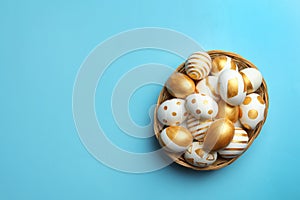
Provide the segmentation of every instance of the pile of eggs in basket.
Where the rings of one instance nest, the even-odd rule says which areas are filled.
[[[165,127],[159,135],[159,143],[167,151],[177,154],[182,154],[186,162],[197,167],[205,167],[214,163],[219,156],[226,159],[230,159],[241,155],[247,147],[249,140],[247,131],[254,129],[260,122],[264,120],[266,104],[263,99],[259,94],[255,93],[262,83],[262,75],[256,68],[246,68],[239,71],[238,65],[231,57],[222,55],[218,56],[213,59],[205,52],[195,52],[186,60],[184,68],[186,73],[175,72],[171,75],[165,84],[167,91],[174,97],[165,101],[160,104],[157,110],[157,118]]]

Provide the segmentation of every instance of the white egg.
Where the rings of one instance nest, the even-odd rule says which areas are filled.
[[[204,79],[198,82],[198,84],[196,86],[196,90],[198,93],[202,93],[207,95],[211,97],[216,101],[219,101],[220,97],[218,93],[217,88],[218,78],[215,76],[209,76]]]
[[[212,119],[217,115],[218,111],[218,105],[210,96],[200,93],[202,94],[193,94],[189,95],[186,99],[186,108],[190,113],[192,115],[197,119],[205,120],[208,119]]]
[[[190,164],[199,167],[204,167],[208,166],[212,164],[216,161],[217,157],[217,152],[214,152],[208,153],[203,150],[203,144],[200,142],[193,142],[192,144],[185,153],[184,156],[185,160]]]
[[[188,147],[192,144],[193,140],[193,138],[191,134],[186,128],[179,126],[172,126],[165,128],[161,133],[159,137],[159,142],[162,147],[164,147],[164,149],[171,152],[178,153],[186,151]]]
[[[233,106],[236,106],[241,104],[245,98],[246,94],[246,87],[245,87],[243,79],[240,73],[234,70],[225,70],[219,75],[218,84],[218,90],[221,97],[225,102]]]
[[[227,146],[223,149],[218,151],[221,157],[226,158],[232,158],[236,157],[240,155],[244,152],[247,147],[249,139],[247,132],[241,128],[237,127],[235,127],[234,137],[233,138],[229,145]]]
[[[264,120],[265,116],[264,117],[266,107],[265,102],[261,96],[255,93],[250,93],[252,94],[248,94],[243,102],[240,106],[240,121],[245,128],[250,129],[254,129],[257,125],[260,122]]]
[[[259,88],[262,83],[262,76],[260,72],[257,69],[253,68],[246,68],[242,70],[241,69],[240,73],[242,76],[247,89],[247,93],[251,93],[254,92]]]
[[[188,76],[195,80],[199,80],[205,78],[210,73],[211,67],[211,59],[209,55],[205,52],[204,52],[198,51],[200,52],[196,52],[191,55],[190,55],[185,64],[185,70]]]
[[[185,121],[188,115],[188,113],[185,107],[185,100],[179,99],[172,99],[164,102],[158,107],[157,114],[158,119],[162,124],[170,126],[180,125],[181,123]]]
[[[195,140],[202,141],[207,131],[211,124],[212,124],[213,120],[207,119],[209,120],[204,120],[204,121],[197,119],[191,115],[189,115],[186,122],[188,130],[190,131],[192,135]]]
[[[215,57],[212,62],[212,67],[211,74],[215,76],[217,76],[222,72],[225,70],[230,69],[237,71],[238,71],[238,68],[236,64],[232,58],[227,56],[217,56],[219,57]]]

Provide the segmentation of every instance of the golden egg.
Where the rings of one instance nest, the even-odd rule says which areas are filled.
[[[165,85],[169,93],[173,96],[179,98],[184,98],[193,93],[194,93],[195,89],[195,84],[193,80],[186,75],[178,72],[175,72],[170,76]]]
[[[218,102],[218,113],[216,117],[218,119],[223,118],[227,118],[234,123],[238,120],[239,116],[239,107],[237,106],[232,106],[226,103],[226,102],[222,100]]]
[[[207,132],[204,138],[203,149],[208,152],[212,151],[216,151],[224,148],[230,143],[233,138],[234,134],[234,126],[232,122],[228,119],[227,118],[223,118],[217,120],[212,123]]]
[[[160,136],[159,141],[162,147],[165,147],[165,149],[171,152],[178,153],[183,152],[191,145],[193,141],[193,137],[191,133],[185,128],[180,126],[171,126],[166,128],[161,132]]]
[[[212,67],[211,74],[215,76],[217,76],[222,72],[225,70],[229,69],[236,70],[238,69],[236,64],[230,57],[226,56],[219,56],[215,58],[214,58],[212,62]]]

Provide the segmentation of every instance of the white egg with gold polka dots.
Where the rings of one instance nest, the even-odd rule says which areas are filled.
[[[162,147],[164,147],[164,149],[170,152],[176,153],[180,153],[186,151],[188,147],[192,144],[193,140],[193,138],[191,134],[186,128],[179,126],[171,126],[164,129],[159,136],[159,142]]]
[[[168,100],[164,102],[158,107],[157,114],[158,119],[162,124],[170,126],[177,126],[184,122],[187,119],[188,113],[185,107],[185,100],[176,98],[174,99]]]
[[[244,100],[246,95],[246,87],[245,87],[243,79],[240,73],[234,70],[225,70],[219,75],[218,82],[218,90],[221,97],[224,101],[232,106],[236,106],[241,104]]]
[[[215,76],[217,76],[222,72],[225,70],[230,69],[237,71],[238,69],[237,65],[236,64],[232,58],[227,56],[217,56],[219,57],[215,57],[212,62],[212,67],[211,74]]]
[[[208,119],[212,119],[217,115],[218,111],[218,105],[215,100],[214,100],[209,96],[205,94],[200,94],[196,93],[198,94],[193,94],[189,95],[186,99],[186,108],[190,113],[192,115],[197,119],[205,120]]]
[[[239,113],[240,121],[243,126],[248,129],[254,129],[257,125],[260,122],[264,120],[265,116],[265,109],[266,107],[265,102],[261,96],[259,94],[255,93],[250,93],[252,94],[248,94],[243,102],[240,106],[240,111]]]
[[[244,82],[245,85],[247,89],[247,93],[251,93],[256,91],[260,86],[262,83],[262,76],[260,72],[257,69],[253,68],[246,68],[240,71],[241,76],[242,75]]]
[[[209,76],[200,81],[198,83],[196,86],[196,92],[205,94],[211,97],[216,101],[219,101],[220,97],[218,93],[217,88],[218,78],[215,76]]]
[[[190,131],[192,135],[195,140],[202,141],[207,131],[211,124],[212,124],[213,120],[210,119],[206,120],[201,120],[197,119],[191,115],[189,115],[186,121],[187,127],[189,131]]]
[[[184,155],[184,159],[190,164],[197,167],[205,167],[210,165],[214,163],[217,159],[217,152],[213,152],[209,153],[204,151],[203,148],[203,144],[200,142],[193,142],[192,144],[185,153]]]
[[[209,55],[205,52],[204,52],[198,51],[200,52],[196,52],[190,55],[185,64],[185,70],[188,76],[195,80],[200,80],[208,76],[211,70],[211,59]]]
[[[218,151],[221,157],[230,159],[236,157],[240,155],[244,152],[247,147],[249,139],[247,132],[241,128],[237,127],[235,127],[234,136],[232,140],[229,144],[228,146],[227,146],[223,149]]]

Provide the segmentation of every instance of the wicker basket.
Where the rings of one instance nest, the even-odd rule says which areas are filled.
[[[183,156],[179,157],[168,152],[165,153],[170,157],[177,163],[182,166],[196,170],[216,170],[224,167],[234,162],[240,156],[230,159],[226,159],[219,157],[216,162],[209,166],[202,168],[191,165],[184,160]],[[255,139],[259,134],[265,121],[267,116],[269,103],[268,96],[267,86],[265,81],[263,78],[263,82],[259,89],[255,92],[261,95],[264,100],[266,104],[265,113],[265,117],[263,121],[259,123],[255,129],[247,132],[249,137],[249,142],[246,150],[249,148]],[[207,52],[211,57],[212,59],[218,56],[224,55],[230,57],[237,63],[239,70],[246,68],[256,68],[256,66],[250,62],[239,55],[234,53],[217,50],[213,50]],[[157,116],[157,110],[160,104],[166,100],[173,98],[167,91],[165,86],[161,92],[158,98],[157,105],[154,114],[154,129],[157,140],[160,133],[166,126],[164,126],[158,121]],[[185,74],[184,63],[183,63],[175,70]]]

